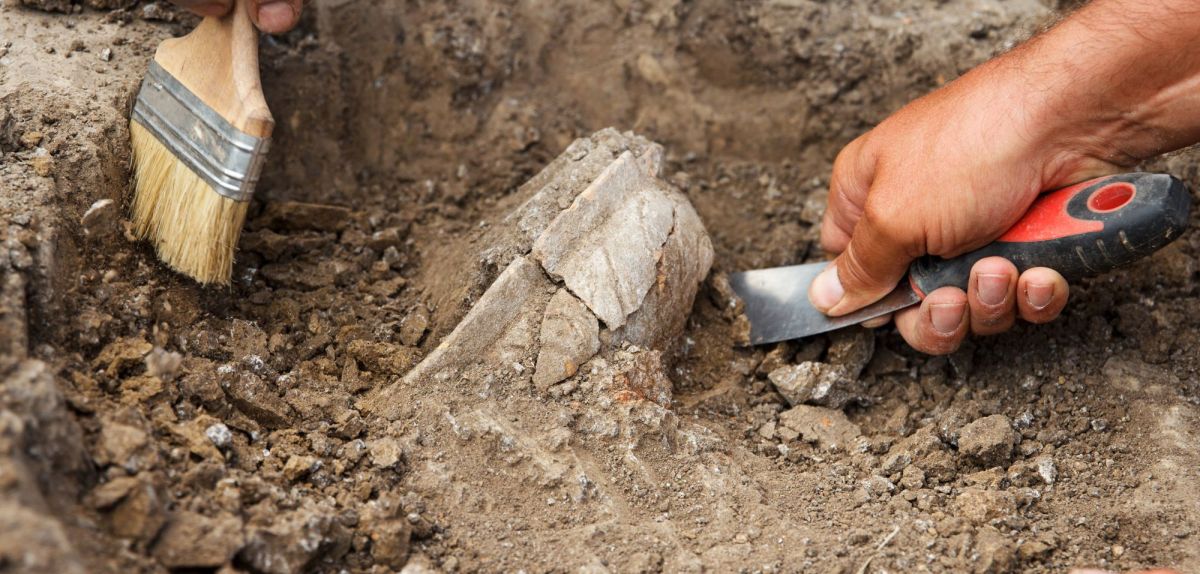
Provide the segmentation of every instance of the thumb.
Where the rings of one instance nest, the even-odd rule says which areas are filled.
[[[914,243],[895,231],[897,226],[888,219],[873,215],[875,212],[868,208],[855,226],[848,247],[820,274],[815,278],[809,292],[810,301],[821,311],[832,316],[844,315],[876,301],[893,290],[904,275],[918,250],[913,248]]]

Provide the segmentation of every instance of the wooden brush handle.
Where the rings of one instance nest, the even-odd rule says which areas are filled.
[[[258,59],[258,33],[249,16],[250,0],[236,0],[230,13],[220,18],[206,16],[197,28],[185,36],[164,41],[157,50],[154,60],[204,102],[241,131],[249,135],[262,138],[269,137],[273,131],[274,121],[262,92]]]

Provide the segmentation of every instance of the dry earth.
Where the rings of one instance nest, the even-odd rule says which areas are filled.
[[[615,0],[414,2],[319,0],[308,7],[299,30],[262,43],[264,85],[279,123],[275,147],[243,238],[232,288],[208,290],[169,272],[127,234],[128,107],[155,44],[195,22],[166,4],[123,0],[5,0],[0,11],[0,572],[241,571],[585,571],[1060,572],[1076,564],[1128,569],[1157,564],[1200,572],[1200,313],[1194,232],[1142,264],[1074,288],[1068,312],[1056,323],[979,341],[948,358],[919,357],[891,331],[851,331],[763,349],[739,349],[725,272],[822,258],[814,243],[830,164],[839,147],[904,103],[1020,41],[1054,19],[1058,7],[1032,0],[744,1]],[[661,250],[656,295],[621,305],[634,329],[579,292],[525,223],[559,217],[627,149],[675,218],[646,246]],[[713,264],[690,308],[692,277],[708,265],[670,266],[671,253],[705,254],[701,233],[685,252],[666,247],[701,222],[711,240]],[[533,287],[492,293],[505,313],[471,319],[513,264]],[[1200,184],[1196,152],[1187,151],[1149,165]],[[544,353],[564,365],[552,378],[540,364]],[[605,130],[610,125],[663,145]]]

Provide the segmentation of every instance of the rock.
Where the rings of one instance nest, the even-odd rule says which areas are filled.
[[[299,231],[310,230],[328,232],[342,231],[349,225],[351,212],[348,208],[340,206],[289,201],[276,201],[268,203],[262,214],[254,222],[256,228],[267,228],[277,231]]]
[[[244,544],[242,521],[231,515],[224,514],[211,518],[194,512],[183,511],[174,514],[155,543],[152,554],[167,568],[217,568],[227,563]]]
[[[350,550],[351,534],[338,520],[332,509],[310,505],[287,513],[274,519],[269,526],[251,529],[244,548],[238,553],[238,559],[256,572],[267,574],[297,574],[308,571],[319,560],[337,561]]]
[[[979,559],[975,562],[974,569],[975,574],[995,574],[1011,572],[1016,563],[1017,553],[1016,544],[1008,539],[996,529],[990,526],[986,526],[976,531],[975,549]]]
[[[106,511],[110,531],[117,537],[129,539],[142,543],[147,543],[155,537],[166,522],[166,514],[165,503],[151,483],[135,477],[119,477],[94,489],[89,498],[95,509]]]
[[[136,337],[129,337],[116,340],[106,345],[92,362],[92,367],[102,369],[111,376],[115,376],[129,368],[142,362],[144,357],[153,350],[153,346],[144,339]]]
[[[538,389],[543,390],[556,383],[574,375],[582,363],[589,359],[599,351],[599,322],[583,303],[565,289],[559,289],[549,301],[541,324],[540,341],[541,345],[536,364],[533,380]]]
[[[876,349],[871,360],[868,364],[867,373],[877,376],[904,374],[908,372],[908,367],[907,360],[901,355],[885,347],[881,347]]]
[[[910,465],[902,470],[902,476],[900,480],[900,486],[908,490],[917,490],[925,486],[925,472],[919,467]]]
[[[408,571],[406,564],[408,558],[412,528],[407,520],[400,518],[394,518],[385,520],[374,520],[369,525],[369,534],[371,542],[370,552],[375,563],[396,570],[403,568],[403,571]]]
[[[797,432],[802,440],[815,443],[822,449],[848,449],[861,434],[859,427],[850,421],[842,411],[814,406],[800,405],[779,414],[779,425]]]
[[[294,455],[289,457],[282,470],[285,479],[290,482],[294,482],[306,476],[311,472],[315,471],[320,465],[320,460],[312,456],[302,455]]]
[[[830,334],[830,344],[827,352],[828,362],[841,367],[845,369],[847,378],[858,379],[872,358],[875,352],[875,335],[873,330],[855,326],[849,328],[837,330]]]
[[[811,404],[840,409],[849,403],[863,400],[863,387],[857,380],[849,376],[849,372],[842,366],[810,361],[777,369],[769,374],[769,378],[780,394],[792,405]]]
[[[38,176],[44,177],[48,177],[53,173],[54,160],[48,151],[39,147],[30,160],[30,164],[33,170]]]
[[[881,463],[880,474],[889,475],[905,470],[911,463],[923,464],[933,453],[944,452],[945,447],[934,433],[931,427],[927,426],[921,428],[892,447]],[[922,467],[923,471],[929,469]]]
[[[962,428],[958,441],[959,453],[984,466],[1006,465],[1012,460],[1013,450],[1019,437],[1012,427],[1011,419],[1003,415],[992,415],[978,419]]]
[[[664,192],[654,192],[660,184],[644,173],[632,153],[626,151],[607,167],[574,201],[571,206],[556,217],[534,243],[532,255],[553,278],[560,281],[584,302],[609,329],[621,328],[630,314],[637,310],[657,279],[658,254],[675,225],[674,204]]]
[[[429,324],[429,314],[428,309],[423,305],[419,304],[401,320],[399,327],[399,338],[403,344],[410,347],[414,347],[418,345],[424,336]]]
[[[1008,491],[989,490],[983,487],[972,486],[963,489],[954,500],[953,505],[957,514],[976,524],[984,524],[991,520],[1012,515],[1016,512],[1016,500],[1013,494]]]
[[[391,343],[370,341],[359,339],[350,342],[345,349],[346,354],[357,361],[366,369],[370,371],[395,375],[402,375],[412,366],[416,353],[415,348],[396,345]]]
[[[497,380],[502,384],[526,384],[534,375],[544,388],[565,377],[594,353],[617,353],[625,344],[658,351],[668,349],[683,329],[699,286],[712,263],[712,245],[695,211],[684,196],[660,178],[661,148],[643,139],[607,129],[577,141],[518,192],[527,198],[518,208],[501,219],[429,255],[444,258],[450,272],[412,280],[429,295],[434,325],[464,309],[463,302],[474,302],[457,325],[422,362],[403,375],[402,380],[361,398],[358,407],[392,420],[403,415],[404,389],[452,381],[459,385],[465,370],[472,369],[466,381]],[[566,313],[548,309],[552,295],[563,291],[554,307],[567,307],[566,296],[577,298],[597,322],[599,346],[592,344],[592,330],[579,306],[571,304]],[[580,326],[587,336],[560,347],[552,334]],[[657,403],[670,395],[658,392],[658,381],[647,379],[646,398]],[[616,390],[631,398],[639,398],[638,384]],[[487,246],[481,251],[472,251],[471,244]]]
[[[762,361],[756,369],[755,374],[761,377],[767,376],[772,372],[785,367],[789,364],[796,351],[794,345],[789,341],[784,341],[775,344],[765,355]]]
[[[402,462],[404,454],[403,446],[400,441],[392,437],[381,437],[367,442],[367,449],[370,456],[371,464],[378,468],[393,468]]]
[[[118,229],[119,211],[119,206],[111,199],[96,200],[82,216],[81,223],[85,235],[98,239],[112,236]]]
[[[960,434],[965,426],[981,416],[980,406],[973,401],[957,401],[936,418],[936,429],[938,437],[947,444],[957,446]]]
[[[222,379],[222,385],[233,406],[255,421],[269,428],[277,429],[289,426],[293,417],[293,410],[278,394],[274,388],[252,373],[240,372],[233,376],[233,380]]]
[[[222,450],[228,449],[232,444],[233,435],[228,427],[223,423],[215,423],[205,428],[204,435],[211,441],[213,445]]]
[[[144,361],[146,368],[146,374],[151,376],[156,377],[165,382],[173,381],[178,374],[181,367],[183,358],[181,354],[176,352],[169,352],[156,346],[152,351],[145,356]]]
[[[1049,485],[1055,483],[1057,476],[1057,470],[1053,460],[1049,455],[1040,457],[1036,460],[1037,472],[1039,476],[1045,484]]]
[[[96,461],[100,464],[109,465],[118,465],[131,470],[136,470],[150,466],[155,459],[149,444],[149,434],[143,429],[106,418],[102,421],[97,443]]]
[[[885,477],[874,475],[862,481],[861,485],[863,489],[870,498],[882,498],[890,496],[895,490],[895,485]]]

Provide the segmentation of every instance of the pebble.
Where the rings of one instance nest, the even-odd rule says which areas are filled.
[[[963,427],[959,435],[958,441],[959,453],[986,466],[1005,465],[1012,460],[1013,452],[1018,436],[1013,429],[1011,420],[1006,416],[997,414],[978,419]]]
[[[205,429],[205,436],[219,449],[224,450],[232,446],[232,433],[228,427],[223,423],[216,423],[209,426]]]
[[[1048,485],[1052,484],[1055,482],[1057,475],[1057,470],[1052,458],[1048,456],[1038,458],[1037,463],[1037,472],[1044,482]]]
[[[53,167],[53,160],[48,151],[44,148],[38,147],[31,159],[30,163],[34,171],[38,176],[47,177],[51,175]]]
[[[112,60],[113,51],[109,48],[105,48],[100,51],[99,57],[101,61],[108,62]]]

